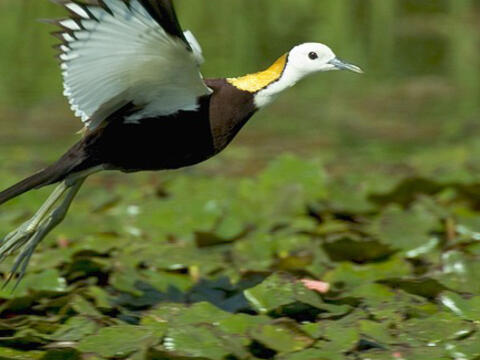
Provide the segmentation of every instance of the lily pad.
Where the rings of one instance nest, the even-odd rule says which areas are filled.
[[[339,311],[344,313],[348,311],[348,306],[339,307],[334,305],[325,303],[318,294],[313,291],[307,289],[302,283],[288,275],[283,273],[275,273],[259,285],[244,292],[245,296],[250,303],[259,313],[264,314],[277,309],[283,306],[299,302],[325,311]]]
[[[477,296],[467,299],[456,293],[450,292],[445,292],[441,294],[440,299],[441,303],[455,314],[465,319],[480,322],[480,296]]]
[[[0,347],[0,359],[3,360],[37,360],[42,359],[45,354],[43,351],[21,351],[9,348]]]
[[[314,340],[300,330],[296,323],[291,320],[284,320],[280,319],[280,320],[265,324],[260,325],[250,333],[253,338],[267,347],[279,353],[289,353],[299,351],[311,346],[314,342]]]
[[[460,342],[455,343],[451,342],[447,344],[446,348],[449,354],[453,357],[460,359],[460,358],[469,359],[477,359],[480,355],[480,334],[478,332],[472,336]]]
[[[437,218],[420,205],[413,206],[410,210],[405,210],[398,206],[392,205],[384,210],[373,226],[373,233],[377,234],[381,242],[395,249],[406,251],[410,251],[423,246],[429,242],[431,237],[431,233],[439,224]]]
[[[96,332],[99,327],[98,323],[85,316],[79,316],[71,318],[49,337],[51,339],[57,341],[76,341],[80,340],[86,336],[90,335]]]
[[[240,339],[225,333],[214,326],[205,324],[193,326],[190,325],[173,327],[169,330],[163,342],[163,346],[167,351],[177,355],[218,360],[224,359],[227,355],[233,355],[241,359],[246,358],[248,355],[242,344]]]
[[[330,237],[323,245],[323,247],[331,259],[332,260],[337,262],[344,261],[350,261],[360,263],[369,262],[381,259],[384,259],[396,252],[389,246],[374,240],[368,239],[361,239],[353,235],[349,236],[341,235],[343,236]]]
[[[416,319],[409,320],[399,326],[399,330],[398,337],[406,342],[411,344],[436,345],[445,344],[449,341],[462,338],[474,332],[475,330],[473,324],[462,320],[452,313],[446,312],[440,312],[428,318]]]
[[[66,280],[62,277],[56,269],[51,269],[39,273],[29,274],[23,279],[13,293],[12,291],[15,285],[15,279],[6,287],[0,290],[0,298],[9,299],[26,295],[31,291],[53,292],[58,293],[64,292],[67,288]]]
[[[435,274],[435,278],[448,289],[464,293],[476,294],[480,294],[480,279],[478,275],[480,272],[480,263],[475,257],[456,250],[452,250],[444,253],[442,257],[442,271]]]
[[[131,326],[124,325],[122,326],[118,326],[103,328],[96,334],[85,337],[79,342],[76,348],[81,351],[87,353],[94,353],[104,357],[116,357],[125,358],[134,352],[155,344],[160,340],[153,336],[153,332],[149,327]]]
[[[383,279],[408,276],[412,273],[412,266],[404,259],[400,257],[394,257],[390,260],[371,264],[359,265],[348,262],[343,262],[339,264],[332,270],[327,272],[323,278],[323,281],[329,282],[338,289],[351,289],[357,286],[365,285],[369,283],[377,282]]]

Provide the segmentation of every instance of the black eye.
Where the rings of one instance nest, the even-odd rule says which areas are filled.
[[[308,55],[311,60],[316,60],[318,58],[318,54],[315,52],[310,52],[309,55]]]

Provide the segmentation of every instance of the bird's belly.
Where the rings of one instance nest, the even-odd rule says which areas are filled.
[[[129,172],[149,170],[175,169],[196,164],[206,160],[215,154],[215,149],[209,122],[200,120],[194,121],[187,119],[178,119],[174,121],[166,121],[159,119],[137,124],[125,124],[105,129],[93,146],[89,147],[90,156],[95,156],[103,164],[109,168]]]
[[[121,170],[125,172],[148,171],[172,169],[176,169],[197,164],[204,161],[213,156],[213,153],[202,151],[205,149],[199,148],[197,152],[193,149],[186,149],[184,148],[180,151],[170,148],[167,149],[155,146],[153,143],[152,147],[144,146],[133,151],[127,152],[119,152],[117,155],[110,158],[105,162],[108,168],[113,169]]]

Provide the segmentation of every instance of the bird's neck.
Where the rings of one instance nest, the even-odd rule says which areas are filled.
[[[284,54],[278,59],[267,69],[263,71],[235,78],[228,78],[227,81],[239,90],[246,91],[253,94],[256,107],[261,108],[271,103],[281,92],[294,85],[300,80],[301,76],[299,76],[288,67],[288,54]]]

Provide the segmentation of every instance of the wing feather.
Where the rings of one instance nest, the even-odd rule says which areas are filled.
[[[200,46],[191,32],[182,33],[171,0],[103,0],[85,3],[74,0],[53,0],[65,6],[72,15],[68,18],[57,22],[65,30],[58,35],[63,40],[60,57],[64,80],[64,93],[76,115],[81,117],[86,126],[92,128],[97,126],[107,117],[130,102],[139,110],[128,118],[127,121],[137,121],[145,117],[154,117],[172,114],[181,110],[193,110],[197,107],[198,97],[211,93],[202,78],[198,68],[203,59]]]

